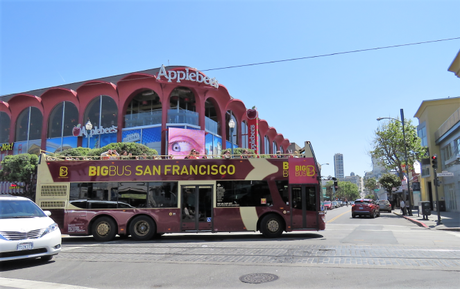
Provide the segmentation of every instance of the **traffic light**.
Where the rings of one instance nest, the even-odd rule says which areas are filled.
[[[435,155],[431,157],[431,163],[433,168],[436,169],[437,169],[438,165],[437,160],[437,156]]]
[[[338,181],[336,180],[334,180],[334,186],[336,192],[338,189]]]

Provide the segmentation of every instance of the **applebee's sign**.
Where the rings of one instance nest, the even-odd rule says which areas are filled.
[[[258,114],[256,109],[255,107],[251,109],[248,109],[246,113],[248,118],[249,141],[249,148],[257,152],[258,148],[258,132],[259,134],[258,125]]]
[[[119,130],[117,130],[117,126],[112,125],[111,127],[105,128],[101,126],[98,127],[96,126],[88,132],[85,127],[80,124],[78,124],[78,125],[74,127],[72,132],[74,136],[79,137],[83,136],[87,137],[91,137],[94,135],[99,135],[104,134],[115,133]]]
[[[201,83],[217,88],[220,86],[218,82],[214,77],[212,79],[198,71],[192,71],[191,72],[189,68],[185,68],[185,71],[177,70],[170,70],[166,71],[164,65],[162,65],[156,77],[157,80],[161,80],[161,76],[165,78],[170,82],[174,81],[179,84],[183,80]]]

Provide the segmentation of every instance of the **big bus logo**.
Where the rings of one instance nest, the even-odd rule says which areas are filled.
[[[295,175],[298,176],[306,176],[310,177],[315,175],[315,170],[314,166],[310,165],[296,165],[295,168]]]
[[[68,167],[62,166],[61,166],[59,170],[59,177],[67,177],[68,175]]]

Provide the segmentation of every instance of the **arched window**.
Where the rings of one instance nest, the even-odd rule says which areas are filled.
[[[28,107],[20,113],[16,123],[16,128],[15,141],[23,141],[39,139],[41,138],[41,136],[43,117],[42,114],[38,108],[34,107]]]
[[[48,138],[54,138],[68,136],[72,136],[73,127],[77,125],[78,121],[78,111],[76,107],[73,103],[68,101],[65,101],[55,106],[50,114],[48,125]]]
[[[159,96],[155,91],[151,90],[147,90],[138,94],[132,99],[127,108],[125,115],[125,122],[124,127],[126,128],[133,127],[156,124],[162,124],[162,105]]]
[[[277,145],[275,141],[272,142],[273,146],[273,153],[275,153],[279,150],[278,149]]]
[[[89,120],[92,124],[93,130],[103,128],[109,128],[113,126],[117,127],[118,110],[117,105],[114,100],[110,97],[105,95],[100,95],[102,96],[95,97],[88,105],[85,111],[84,116],[84,123],[81,125],[85,126]],[[115,139],[107,138],[107,134],[99,134],[95,136],[91,137],[91,142],[95,141],[96,143],[95,147],[98,148],[110,143],[116,141],[116,133],[113,133]],[[105,136],[104,141],[102,141],[101,136]]]
[[[214,103],[207,99],[205,102],[205,126],[206,130],[212,133],[221,135],[220,130],[221,127],[217,116],[216,109]]]
[[[10,130],[10,125],[11,121],[9,116],[4,112],[0,112],[0,143],[7,143],[9,142]]]
[[[189,88],[183,87],[178,87],[171,92],[170,101],[170,108],[168,111],[167,123],[181,123],[194,125],[198,126],[199,122],[199,117],[196,111],[196,102],[195,97],[193,93]]]
[[[226,118],[227,136],[227,140],[232,143],[236,145],[237,145],[238,126],[237,121],[235,117],[231,111],[227,111]],[[230,127],[230,120],[233,120],[234,126],[234,127],[232,130]]]
[[[93,126],[93,128],[97,128],[101,127],[106,128],[117,125],[118,111],[117,106],[114,100],[110,97],[105,95],[101,95],[101,96],[94,98],[89,104],[86,109],[84,116],[84,125],[90,120]]]
[[[241,147],[246,148],[248,148],[249,143],[248,140],[248,126],[246,121],[244,121],[241,123],[241,127],[242,141]]]
[[[265,136],[264,139],[264,154],[269,154],[270,152],[270,144],[269,140],[267,136]]]

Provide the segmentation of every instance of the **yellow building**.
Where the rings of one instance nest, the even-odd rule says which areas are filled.
[[[423,101],[414,116],[419,119],[418,134],[422,141],[422,145],[428,147],[430,156],[437,155],[438,161],[438,166],[437,173],[446,172],[453,175],[453,177],[441,177],[442,184],[438,188],[438,193],[441,210],[449,210],[458,211],[460,208],[460,183],[458,158],[460,154],[460,97],[455,97],[451,98],[447,98]],[[435,209],[436,198],[434,180],[434,171],[430,162],[422,165],[420,184],[421,194],[421,201],[430,201],[431,208]],[[453,72],[460,78],[460,50],[448,70]]]

